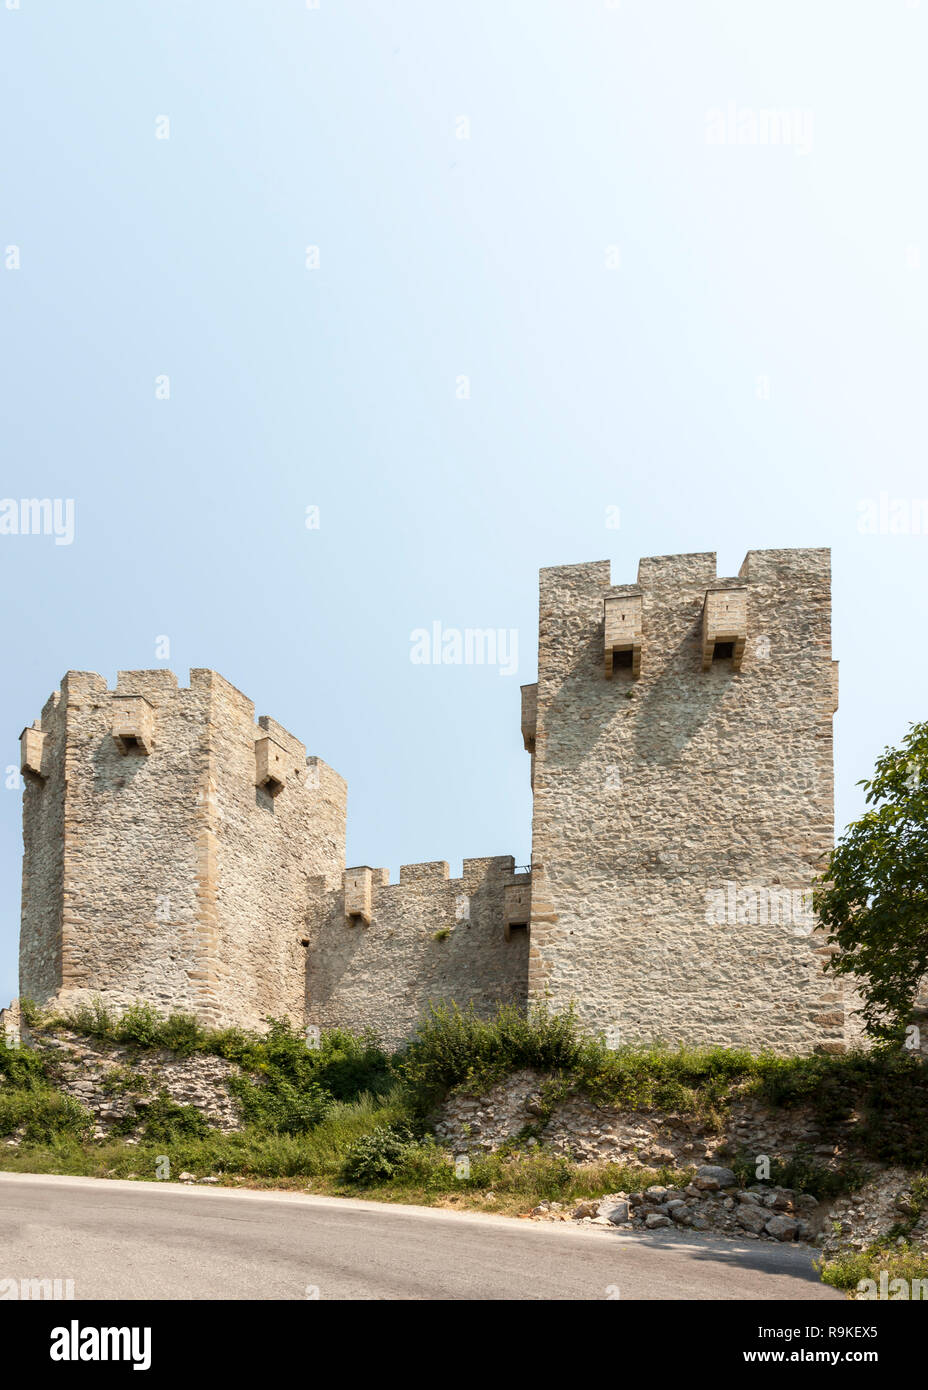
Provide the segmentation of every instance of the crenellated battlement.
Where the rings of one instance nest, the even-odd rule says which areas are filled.
[[[407,1037],[431,1003],[454,1001],[488,1013],[500,1002],[526,1003],[530,874],[517,871],[512,855],[464,859],[460,877],[452,877],[445,860],[401,865],[399,880],[391,884],[388,869],[359,866],[346,869],[341,891],[317,884],[309,920],[306,1014],[309,1023],[323,1028],[337,1026],[350,1018],[354,1027],[370,1027],[395,1044]]]

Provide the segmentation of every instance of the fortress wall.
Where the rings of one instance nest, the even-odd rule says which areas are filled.
[[[738,576],[717,579],[714,554],[644,558],[635,583],[612,584],[608,562],[541,571],[538,683],[523,688],[522,735],[533,762],[532,874],[515,875],[511,858],[470,859],[455,880],[444,863],[405,865],[392,886],[385,870],[345,869],[345,782],[300,742],[215,672],[195,669],[185,690],[166,669],[120,673],[115,691],[94,673],[70,672],[22,741],[25,774],[21,989],[23,996],[69,1005],[98,993],[118,1007],[142,998],[162,1009],[189,1009],[208,1022],[257,1027],[269,1014],[324,1027],[374,1028],[390,1044],[407,1038],[430,1001],[457,1001],[487,1015],[501,1002],[576,1005],[583,1021],[619,1042],[659,1038],[791,1051],[841,1048],[855,1038],[842,983],[820,973],[825,951],[802,901],[832,844],[832,716],[837,704],[837,665],[831,660],[829,553],[825,550],[750,551]]]
[[[611,586],[608,563],[542,570],[534,778],[531,997],[561,1008],[574,999],[584,1020],[624,1042],[639,1038],[745,1045],[791,1051],[844,1046],[845,1018],[841,986],[820,975],[822,947],[801,922],[762,921],[764,894],[807,889],[832,843],[832,716],[836,697],[830,647],[829,553],[824,550],[750,552],[738,578],[715,580],[715,555],[656,557],[641,562],[637,585]],[[725,659],[703,668],[706,590],[746,590],[747,632],[741,670]],[[618,668],[611,679],[604,677],[604,598],[641,596],[640,675]],[[720,922],[706,920],[719,892]],[[734,920],[729,921],[729,884],[735,885]]]
[[[506,889],[528,884],[528,874],[514,874],[512,857],[465,859],[461,879],[451,879],[447,863],[403,865],[399,883],[390,885],[386,869],[369,869],[370,922],[347,918],[345,888],[332,892],[318,883],[311,921],[306,1006],[307,1023],[325,1027],[373,1028],[388,1045],[398,1045],[410,1036],[429,1003],[455,1000],[462,1007],[472,1004],[483,1017],[491,1014],[500,1002],[526,1003],[528,932],[516,930],[506,937]],[[364,905],[349,888],[349,907]],[[352,869],[345,878],[354,880],[362,871]]]

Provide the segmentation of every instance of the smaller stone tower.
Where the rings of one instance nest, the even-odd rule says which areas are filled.
[[[190,1010],[207,1022],[257,1027],[268,1014],[304,1021],[306,916],[309,880],[341,884],[345,863],[346,786],[343,780],[273,719],[255,720],[253,703],[214,671],[192,670],[189,688],[179,688],[174,673],[162,670],[121,672],[113,692],[97,673],[69,672],[34,725],[22,734],[22,766],[25,779],[20,988],[23,997],[68,1007],[99,994],[117,1009],[142,998],[164,1010]]]

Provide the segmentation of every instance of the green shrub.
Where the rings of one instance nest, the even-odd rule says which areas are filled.
[[[395,1077],[390,1057],[384,1051],[373,1033],[367,1032],[357,1035],[343,1029],[335,1029],[322,1034],[319,1050],[309,1053],[315,1060],[315,1079],[337,1100],[352,1100],[363,1094],[374,1096],[384,1096],[395,1086]]]
[[[771,1157],[769,1183],[773,1186],[779,1186],[815,1196],[820,1202],[830,1201],[843,1194],[857,1189],[863,1185],[869,1175],[865,1167],[853,1160],[847,1159],[834,1166],[823,1165],[809,1150],[800,1149],[789,1159]],[[741,1151],[728,1161],[742,1186],[751,1186],[757,1183],[755,1155]]]
[[[395,1185],[429,1193],[447,1192],[460,1187],[471,1188],[471,1179],[461,1180],[455,1177],[454,1154],[442,1147],[430,1135],[417,1142],[410,1142],[400,1156],[391,1179]]]
[[[418,1142],[409,1144],[401,1156],[389,1181],[393,1188],[408,1188],[418,1192],[451,1194],[458,1192],[493,1191],[498,1198],[515,1197],[533,1205],[543,1201],[558,1201],[567,1204],[577,1199],[601,1196],[610,1192],[640,1190],[656,1182],[684,1186],[694,1170],[679,1171],[665,1167],[658,1170],[630,1168],[618,1163],[600,1163],[580,1166],[565,1156],[538,1147],[501,1149],[493,1152],[470,1154],[467,1176],[457,1176],[453,1154],[428,1136]]]
[[[297,1134],[313,1129],[325,1115],[332,1103],[331,1094],[313,1080],[297,1086],[283,1076],[270,1073],[265,1081],[257,1084],[246,1077],[231,1077],[228,1083],[230,1091],[238,1099],[245,1122],[259,1129],[275,1133]]]
[[[908,1287],[904,1294],[911,1300],[928,1301],[928,1253],[909,1243],[891,1245],[877,1242],[863,1251],[843,1251],[832,1259],[819,1262],[818,1267],[823,1283],[849,1293],[852,1297],[863,1298],[868,1291],[872,1296],[875,1290],[860,1290],[859,1286],[863,1280],[872,1280],[876,1287],[876,1297],[880,1296],[881,1286],[886,1289],[886,1297],[893,1301],[901,1297],[902,1289],[892,1287],[894,1281],[903,1279]]]
[[[388,1182],[394,1178],[415,1142],[414,1134],[409,1126],[404,1125],[378,1126],[369,1134],[355,1141],[349,1148],[341,1174],[347,1182],[362,1186],[370,1186]]]
[[[47,1086],[47,1076],[44,1058],[40,1053],[22,1046],[10,1047],[0,1037],[0,1080],[11,1087],[29,1089],[43,1088]]]
[[[576,1070],[588,1042],[581,1034],[573,1009],[554,1015],[540,1008],[527,1015],[513,1006],[502,1006],[492,1020],[480,1019],[472,1008],[463,1011],[453,1004],[431,1006],[397,1064],[402,1075],[416,1088],[428,1092],[448,1090],[459,1085],[478,1090],[523,1067],[554,1072]]]
[[[219,1056],[234,1062],[239,1062],[252,1044],[258,1041],[257,1036],[237,1027],[217,1030],[211,1030],[205,1038],[201,1040],[199,1050]]]
[[[209,1037],[209,1033],[199,1023],[195,1016],[182,1013],[173,1013],[154,1031],[158,1045],[179,1055],[190,1055],[203,1048]]]
[[[115,1019],[99,997],[95,997],[91,1003],[81,1003],[62,1017],[50,1020],[50,1026],[60,1024],[82,1034],[102,1038],[113,1038],[115,1030]]]
[[[890,1047],[868,1051],[854,1051],[844,1055],[767,1059],[758,1076],[757,1095],[771,1105],[810,1104],[819,1123],[825,1128],[858,1115],[854,1139],[868,1158],[889,1164],[919,1167],[928,1151],[928,1065],[922,1057]]]
[[[67,1133],[82,1140],[92,1134],[94,1122],[92,1115],[73,1099],[47,1086],[33,1089],[0,1089],[0,1136],[9,1136],[21,1130],[26,1141],[30,1143],[48,1143],[56,1136]]]
[[[272,1020],[266,1037],[248,1037],[236,1060],[249,1075],[231,1078],[228,1086],[239,1102],[245,1122],[278,1133],[306,1133],[321,1121],[334,1100],[353,1100],[362,1094],[384,1095],[393,1083],[389,1059],[371,1034],[357,1036],[340,1029],[323,1034],[318,1048],[309,1048],[304,1037],[287,1020]]]
[[[492,1019],[480,1019],[472,1009],[463,1011],[452,1005],[432,1007],[393,1066],[413,1090],[418,1113],[423,1113],[451,1089],[480,1093],[516,1070],[531,1069],[544,1075],[543,1106],[546,1111],[545,1086],[554,1087],[560,1100],[572,1089],[581,1091],[595,1103],[626,1110],[653,1109],[698,1115],[708,1125],[718,1128],[733,1097],[751,1094],[769,1106],[808,1105],[824,1131],[855,1117],[855,1141],[866,1159],[918,1167],[928,1149],[928,1063],[921,1057],[892,1048],[836,1056],[782,1057],[767,1053],[756,1055],[742,1049],[669,1047],[660,1044],[608,1047],[603,1038],[584,1033],[572,1009],[555,1015],[539,1008],[526,1015],[513,1007],[502,1007]],[[855,1180],[850,1170],[841,1181]]]
[[[89,1003],[80,1004],[63,1015],[45,1021],[44,1027],[61,1027],[105,1041],[115,1042],[136,1049],[162,1048],[185,1056],[199,1050],[213,1051],[212,1040],[226,1036],[202,1026],[192,1014],[173,1013],[164,1018],[151,1004],[138,1002],[130,1006],[120,1015],[114,1015],[97,996]]]
[[[602,1037],[584,1033],[572,1007],[559,1014],[539,1008],[526,1014],[511,1006],[501,1007],[492,1019],[480,1019],[473,1010],[441,1005],[432,1007],[417,1028],[415,1037],[396,1061],[395,1066],[419,1095],[422,1108],[453,1088],[478,1093],[519,1069],[532,1069],[586,1093],[596,1103],[631,1109],[654,1107],[703,1114],[712,1118],[730,1095],[733,1086],[757,1069],[757,1059],[747,1052],[728,1049],[669,1048],[659,1045],[610,1048]]]
[[[919,1168],[928,1149],[928,1065],[923,1058],[889,1048],[840,1056],[782,1057],[736,1049],[627,1045],[612,1050],[603,1038],[584,1031],[572,1009],[557,1013],[504,1006],[490,1019],[479,1018],[473,1010],[441,1005],[430,1008],[409,1044],[391,1058],[372,1034],[336,1029],[323,1034],[318,1048],[308,1047],[302,1032],[283,1020],[270,1020],[267,1034],[203,1028],[191,1015],[175,1014],[162,1019],[150,1005],[137,1004],[115,1019],[98,999],[63,1018],[35,1026],[62,1025],[139,1050],[156,1047],[182,1055],[198,1052],[217,1055],[237,1064],[245,1074],[229,1083],[247,1125],[270,1134],[308,1134],[324,1120],[333,1102],[351,1102],[360,1096],[387,1097],[399,1081],[405,1090],[390,1103],[420,1120],[452,1089],[478,1094],[518,1069],[538,1072],[542,1100],[541,1125],[556,1103],[579,1091],[597,1105],[626,1110],[650,1109],[697,1116],[707,1125],[718,1128],[732,1099],[753,1096],[769,1107],[809,1107],[824,1132],[853,1118],[853,1139],[862,1159]],[[41,1086],[54,1074],[54,1064],[17,1060],[31,1055],[24,1049],[0,1054],[0,1072],[19,1086]],[[804,1180],[828,1184],[819,1170]],[[852,1181],[850,1171],[836,1181]]]
[[[162,1040],[165,1027],[165,1022],[151,1005],[143,1003],[130,1005],[118,1019],[113,1030],[113,1036],[118,1043],[150,1048],[162,1046]]]
[[[245,1123],[276,1133],[301,1133],[310,1129],[323,1118],[333,1098],[316,1078],[319,1058],[306,1044],[305,1039],[285,1020],[272,1020],[266,1038],[249,1040],[239,1059],[240,1065],[252,1074],[229,1078],[229,1089],[239,1102]]]
[[[152,1101],[136,1105],[136,1118],[142,1121],[144,1138],[149,1141],[167,1143],[182,1139],[203,1137],[210,1131],[210,1127],[204,1115],[196,1107],[178,1104],[171,1099],[166,1091],[161,1091]]]

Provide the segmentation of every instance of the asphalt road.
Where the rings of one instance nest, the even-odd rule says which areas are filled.
[[[0,1278],[73,1279],[75,1299],[425,1299],[636,1300],[838,1299],[842,1296],[818,1282],[808,1250],[759,1242],[739,1242],[660,1233],[642,1234],[298,1194],[239,1191],[172,1184],[0,1173]]]

